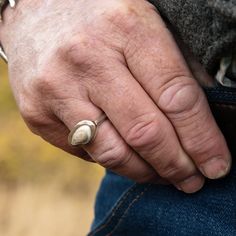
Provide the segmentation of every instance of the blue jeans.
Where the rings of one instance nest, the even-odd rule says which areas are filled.
[[[107,172],[101,184],[97,197],[95,208],[95,218],[89,236],[154,236],[158,235],[163,236],[204,236],[208,236],[212,235],[217,236],[236,236],[236,166],[234,164],[230,173],[226,178],[214,181],[208,180],[202,190],[194,194],[186,194],[171,186],[166,186],[147,184],[138,184],[125,178],[108,171]],[[206,93],[211,104],[212,110],[227,140],[229,146],[231,150],[232,156],[236,156],[236,109],[233,105],[236,101],[236,91],[233,89],[227,89],[221,87],[212,89],[206,89]]]

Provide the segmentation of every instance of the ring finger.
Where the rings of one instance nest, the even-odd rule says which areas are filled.
[[[96,162],[104,167],[113,171],[123,176],[125,176],[138,182],[159,182],[160,178],[153,168],[141,158],[127,145],[113,126],[108,119],[106,120],[99,125],[95,139],[91,143],[81,146],[92,158]],[[71,131],[79,121],[85,120],[89,120],[94,121],[100,117],[102,113],[102,111],[90,102],[83,102],[80,100],[68,100],[64,108],[63,106],[63,113],[59,112],[57,115]],[[79,146],[74,148],[80,148]]]

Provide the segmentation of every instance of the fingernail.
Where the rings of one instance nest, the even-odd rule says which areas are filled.
[[[216,157],[211,159],[202,165],[201,165],[200,169],[203,174],[207,177],[211,179],[217,179],[222,177],[226,175],[229,171],[231,166],[230,162],[223,159],[219,157]]]
[[[186,193],[193,193],[198,191],[202,188],[204,184],[204,180],[203,176],[199,175],[194,175],[175,185],[178,190],[183,191]]]
[[[180,185],[178,184],[175,185],[175,186],[179,191],[183,191]]]

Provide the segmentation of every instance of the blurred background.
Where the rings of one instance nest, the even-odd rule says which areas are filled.
[[[12,95],[8,81],[6,65],[0,60],[0,236],[84,236],[88,233],[91,222],[93,218],[93,208],[95,196],[101,179],[104,173],[103,169],[94,164],[88,163],[72,156],[48,144],[40,138],[30,133],[19,114]]]

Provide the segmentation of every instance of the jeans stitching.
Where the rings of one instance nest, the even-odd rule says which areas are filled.
[[[111,232],[110,231],[107,235],[106,233],[106,236],[112,236],[112,235],[117,229],[122,222],[125,218],[126,215],[130,209],[134,204],[136,202],[142,197],[140,196],[143,196],[145,192],[149,189],[151,185],[149,184],[142,192],[137,195],[129,205],[128,207],[120,218],[118,222]]]
[[[109,224],[114,216],[115,216],[116,211],[118,210],[121,205],[128,197],[134,190],[138,185],[139,184],[134,184],[125,194],[125,195],[120,201],[116,207],[115,205],[115,208],[111,211],[110,216],[106,221],[106,222],[99,227],[93,232],[90,232],[92,233],[88,235],[91,236],[92,236],[99,232]]]

